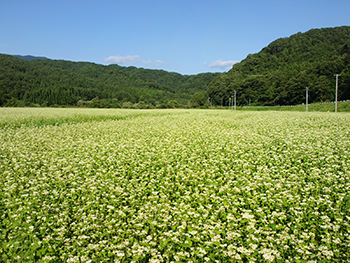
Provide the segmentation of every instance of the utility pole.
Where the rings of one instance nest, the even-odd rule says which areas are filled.
[[[333,76],[336,76],[336,86],[335,101],[335,112],[337,112],[337,102],[338,88],[338,76],[340,76],[340,74],[336,74]]]
[[[234,110],[236,110],[236,90],[234,90]]]
[[[308,87],[306,87],[306,112],[308,112]]]

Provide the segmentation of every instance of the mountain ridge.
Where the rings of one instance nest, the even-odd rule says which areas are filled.
[[[206,93],[207,88],[212,79],[221,73],[204,73],[196,75],[182,75],[178,73],[132,67],[123,67],[115,64],[109,65],[102,65],[89,62],[75,62],[62,60],[38,59],[24,60],[11,55],[0,54],[0,106],[26,106],[34,104],[47,106],[54,105],[68,105],[72,106],[81,105],[104,107],[121,107],[123,103],[135,104],[141,102],[150,106],[165,105],[170,101],[175,101],[186,106],[194,93]],[[94,99],[97,104],[89,104]]]
[[[208,95],[216,105],[228,105],[230,99],[236,89],[237,105],[248,105],[250,99],[252,105],[295,105],[305,102],[305,87],[309,86],[309,101],[316,102],[334,100],[335,90],[335,82],[334,73],[343,75],[339,80],[339,94],[344,99],[350,98],[350,26],[341,26],[343,27],[312,29],[304,33],[299,32],[288,37],[276,39],[257,53],[249,55],[239,63],[234,64],[230,70],[217,77],[209,84]]]
[[[25,55],[12,55],[12,56],[22,59],[26,61],[29,61],[37,59],[48,59],[48,58],[40,56],[38,57],[39,56]]]
[[[57,105],[94,105],[100,107],[120,107],[125,103],[143,103],[151,106],[164,105],[172,101],[172,105],[187,105],[193,97],[200,97],[202,101],[206,101],[209,96],[212,104],[226,106],[230,104],[236,90],[237,104],[242,106],[250,104],[254,106],[295,105],[305,102],[305,90],[308,86],[309,103],[334,100],[335,92],[335,79],[334,74],[340,74],[339,83],[338,100],[350,99],[350,26],[344,26],[331,28],[312,29],[303,33],[299,32],[288,37],[280,38],[273,41],[256,54],[249,54],[241,62],[234,64],[228,72],[222,73],[202,73],[195,75],[183,75],[179,73],[160,70],[131,67],[123,67],[116,64],[102,65],[89,62],[76,62],[61,60],[52,60],[44,57],[24,56],[16,56],[0,54],[0,106]],[[202,96],[193,96],[200,93]]]

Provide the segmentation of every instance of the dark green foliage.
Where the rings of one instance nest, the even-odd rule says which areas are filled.
[[[180,106],[180,104],[175,100],[170,100],[169,102],[168,100],[167,107],[170,108],[179,108]]]
[[[305,87],[309,86],[309,102],[332,101],[335,97],[335,79],[334,74],[340,74],[338,100],[350,99],[350,26],[333,28],[313,29],[305,33],[298,33],[288,38],[281,38],[274,41],[258,53],[249,55],[239,63],[235,64],[231,70],[215,78],[210,84],[208,90],[208,96],[213,99],[213,104],[227,106],[231,96],[237,91],[237,105],[248,105],[250,99],[252,105],[293,105],[305,102]]]
[[[0,106],[36,106],[75,105],[84,107],[113,108],[133,105],[134,108],[151,108],[159,104],[166,105],[168,101],[175,100],[182,105],[186,105],[193,94],[200,91],[205,92],[209,83],[220,73],[207,73],[195,75],[183,75],[164,71],[114,65],[105,66],[86,62],[73,62],[60,60],[34,59],[27,61],[13,56],[0,54]]]
[[[204,94],[200,92],[198,92],[194,94],[191,98],[190,102],[190,106],[194,108],[198,108],[205,105],[206,101],[206,98]]]

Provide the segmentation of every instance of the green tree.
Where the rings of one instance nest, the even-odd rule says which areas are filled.
[[[180,106],[180,105],[177,100],[170,100],[169,102],[168,100],[167,107],[170,108],[179,108]]]
[[[204,94],[200,92],[198,92],[194,94],[191,98],[190,102],[190,106],[196,108],[203,106],[206,102],[206,98]]]

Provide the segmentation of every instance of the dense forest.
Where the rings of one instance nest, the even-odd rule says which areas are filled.
[[[308,87],[309,102],[334,101],[336,81],[335,74],[340,74],[339,83],[338,100],[350,99],[350,26],[343,26],[334,28],[313,29],[305,33],[298,33],[287,38],[281,38],[274,41],[262,49],[259,53],[247,55],[245,59],[234,65],[231,70],[218,76],[209,84],[208,95],[212,101],[213,105],[228,105],[236,90],[237,105],[248,105],[250,101],[252,105],[294,105],[304,103],[306,95],[306,87]]]
[[[190,103],[194,106],[191,99],[194,94],[206,94],[208,84],[221,73],[206,73],[195,75],[186,75],[160,70],[154,70],[132,67],[122,67],[118,65],[108,65],[108,66],[85,62],[75,62],[59,60],[52,60],[43,58],[35,59],[30,56],[15,56],[0,54],[0,106],[57,106],[61,105],[99,107],[124,107],[128,108],[137,107],[141,108],[158,107],[179,107]]]

